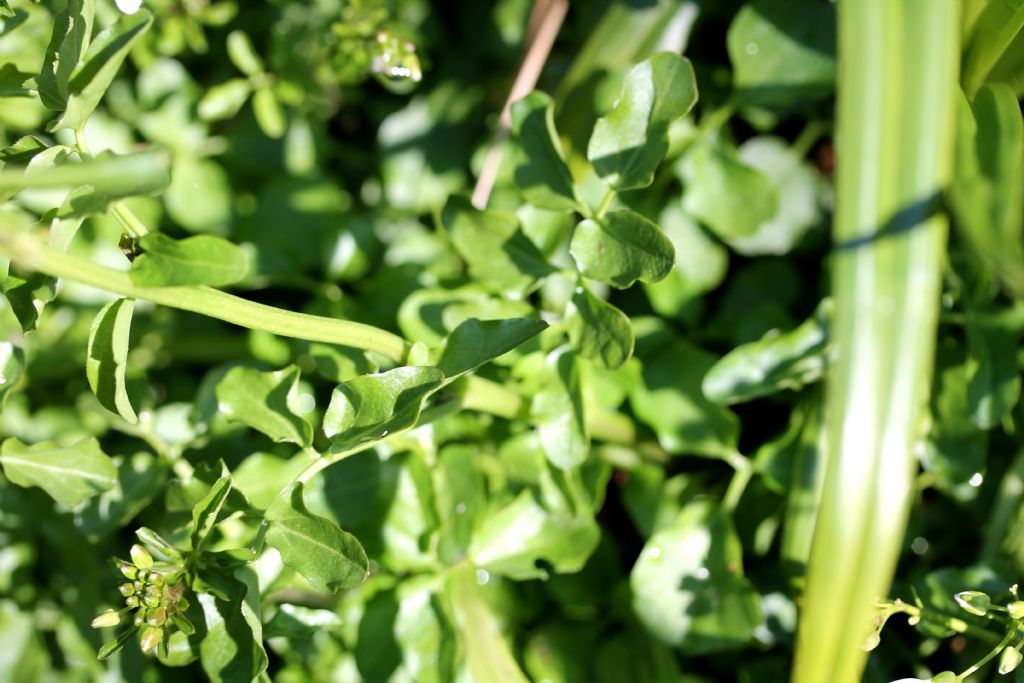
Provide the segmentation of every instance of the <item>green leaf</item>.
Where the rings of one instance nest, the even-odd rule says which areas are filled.
[[[635,66],[627,76],[620,96],[611,112],[597,121],[588,146],[587,155],[598,174],[618,191],[647,187],[653,180],[654,173],[668,150],[668,126],[673,120],[686,114],[697,101],[697,89],[693,68],[688,60],[672,53],[659,53]]]
[[[970,97],[974,96],[983,85],[990,72],[1024,26],[1024,3],[1020,0],[993,0],[985,4],[964,39],[962,72],[961,76],[964,92]]]
[[[77,163],[66,163],[35,169],[27,173],[23,169],[7,167],[0,170],[0,191],[14,191],[30,188],[54,188],[90,185],[97,191],[120,197],[147,194],[161,190],[167,186],[170,180],[170,158],[165,150],[150,150],[126,155],[103,154],[94,159]]]
[[[601,218],[584,220],[576,228],[571,240],[570,251],[583,275],[624,290],[638,280],[649,283],[661,280],[670,273],[675,263],[675,250],[673,244],[661,231],[659,227],[639,214],[629,210],[611,211]]]
[[[309,422],[297,414],[295,407],[300,370],[294,366],[272,372],[264,372],[248,367],[240,366],[231,369],[216,386],[215,394],[219,403],[219,410],[232,420],[241,422],[265,434],[276,442],[290,442],[305,447],[312,443],[312,428]]]
[[[209,88],[198,103],[197,110],[201,119],[205,121],[216,121],[231,118],[236,115],[252,93],[252,86],[247,78],[235,78]]]
[[[732,404],[746,401],[786,389],[796,389],[817,381],[822,377],[827,364],[829,323],[832,307],[831,299],[824,299],[813,315],[796,328],[786,333],[773,330],[757,341],[744,344],[732,350],[709,369],[702,382],[703,395],[710,401],[720,404]]]
[[[280,104],[272,89],[267,86],[256,90],[253,96],[253,110],[257,123],[262,131],[270,138],[277,139],[283,136],[287,128],[287,120]]]
[[[1021,239],[1024,228],[1024,189],[1018,181],[1024,173],[1024,126],[1016,96],[1007,85],[996,84],[982,87],[972,104],[961,98],[959,111],[954,178],[948,194],[958,230],[967,238],[969,244],[996,273],[1006,288],[1016,297],[1024,297],[1024,244]]]
[[[715,356],[681,339],[676,339],[651,355],[640,357],[643,363],[642,384],[630,393],[630,402],[637,417],[654,429],[662,446],[671,453],[686,453],[715,457],[732,457],[736,452],[739,428],[738,419],[731,411],[708,400],[701,391],[704,377],[717,360]]]
[[[134,299],[118,299],[104,306],[93,321],[90,331],[86,363],[86,373],[91,390],[103,407],[119,415],[130,424],[136,424],[138,420],[127,393],[125,378],[131,324],[134,308]]]
[[[245,75],[251,77],[261,74],[265,69],[264,65],[247,34],[239,30],[235,30],[228,35],[226,45],[228,55],[234,65]]]
[[[284,603],[279,605],[273,617],[267,622],[264,632],[264,637],[268,639],[276,637],[297,638],[312,638],[318,633],[324,631],[339,630],[343,623],[340,616],[331,610],[306,607],[288,603]]]
[[[527,202],[537,207],[554,210],[571,211],[578,210],[579,206],[574,193],[573,183],[555,127],[553,116],[553,102],[547,94],[535,90],[514,104],[511,111],[513,128],[519,142],[520,149],[515,170],[515,180],[517,187]]]
[[[31,332],[35,330],[40,315],[46,303],[52,301],[56,294],[56,278],[36,272],[27,275],[25,279],[12,274],[7,276],[2,283],[2,290],[9,304],[12,311],[20,324],[23,332]]]
[[[5,402],[12,389],[16,387],[24,372],[25,366],[25,354],[22,348],[6,341],[0,341],[0,411],[2,411]]]
[[[510,503],[485,515],[481,520],[470,544],[468,556],[475,565],[516,580],[547,577],[547,572],[536,564],[540,560],[546,561],[557,573],[569,573],[579,571],[596,548],[600,535],[600,530],[593,518],[583,514],[575,516],[560,512],[551,512],[544,508],[531,491],[525,489]]]
[[[735,149],[722,143],[704,143],[696,144],[683,159],[682,176],[684,183],[683,205],[687,212],[698,219],[720,238],[727,241],[745,238],[752,239],[762,224],[771,221],[777,214],[779,207],[779,190],[767,175],[740,160]]]
[[[728,29],[727,48],[733,67],[733,84],[740,104],[760,106],[789,110],[813,104],[828,97],[833,92],[836,72],[836,11],[831,3],[819,0],[803,3],[797,12],[787,0],[758,0],[742,7]]]
[[[456,250],[468,265],[470,275],[476,281],[490,285],[499,291],[505,292],[509,290],[520,291],[531,288],[538,279],[550,273],[554,270],[537,248],[523,233],[514,214],[493,210],[480,211],[474,208],[465,197],[453,196],[446,204],[442,215],[444,224]]]
[[[99,103],[133,45],[149,27],[153,20],[152,14],[145,9],[133,15],[123,15],[115,24],[101,32],[90,44],[83,61],[74,71],[68,83],[66,104],[63,115],[50,129],[55,131],[64,128],[77,129],[84,125]]]
[[[192,511],[192,529],[190,537],[193,552],[199,552],[210,532],[216,524],[218,516],[232,488],[231,475],[225,475],[215,482],[206,496],[196,504]]]
[[[393,629],[396,641],[402,652],[402,670],[409,673],[410,679],[422,683],[446,683],[455,679],[455,639],[452,625],[437,590],[435,577],[425,576],[417,579],[406,580],[397,588],[398,607]]]
[[[28,135],[17,139],[14,143],[0,150],[0,160],[7,164],[25,165],[34,157],[45,150],[49,149],[49,145],[39,137],[34,135]]]
[[[0,66],[0,98],[5,97],[27,97],[31,95],[31,90],[27,87],[26,81],[32,78],[32,74],[20,71],[14,64],[9,63]]]
[[[472,445],[453,444],[444,448],[439,455],[439,463],[444,483],[438,487],[438,505],[442,518],[442,525],[438,553],[442,561],[453,563],[465,555],[480,515],[485,508],[486,502],[483,475],[477,468],[477,448]]]
[[[401,367],[383,373],[361,376],[338,386],[334,391],[323,421],[324,431],[332,443],[332,451],[340,452],[408,428],[415,424],[427,396],[439,388],[444,380],[443,371],[433,367]]]
[[[444,374],[447,381],[473,370],[487,362],[502,355],[535,337],[548,327],[546,323],[534,318],[514,318],[499,320],[481,320],[471,318],[459,324],[446,339],[443,351],[437,366]]]
[[[1012,331],[997,323],[987,324],[978,320],[973,315],[968,315],[966,327],[967,336],[967,360],[966,369],[968,382],[967,395],[971,421],[981,429],[991,429],[1000,425],[1017,404],[1021,393],[1021,377],[1017,359],[1018,347],[1016,336]]]
[[[742,549],[729,516],[708,500],[698,500],[685,505],[671,525],[657,532],[647,541],[630,575],[634,612],[654,637],[691,655],[705,654],[741,647],[748,643],[762,620],[758,594],[742,574]]]
[[[357,585],[368,576],[369,566],[366,554],[356,538],[325,518],[310,513],[303,502],[303,483],[295,483],[286,488],[266,511],[266,517],[270,524],[266,536],[266,542],[279,551],[283,562],[306,578],[315,589],[323,591],[334,592]]]
[[[601,367],[611,370],[618,368],[631,357],[635,340],[629,318],[616,307],[592,294],[581,281],[577,286],[572,297],[571,306],[566,313],[566,323],[570,341],[574,350],[581,356],[594,361]]]
[[[562,470],[570,470],[582,464],[586,458],[590,444],[584,417],[583,399],[580,384],[579,370],[575,355],[567,349],[563,348],[551,352],[545,360],[544,376],[545,380],[533,397],[530,408],[530,413],[537,428],[542,449],[551,463]]]
[[[65,447],[49,441],[29,446],[14,438],[8,438],[0,448],[0,462],[7,477],[14,484],[24,487],[38,486],[58,502],[70,507],[76,506],[92,497],[110,489],[117,483],[117,470],[110,458],[103,452],[95,438],[83,439]]]
[[[55,16],[53,30],[37,82],[41,101],[48,108],[60,111],[65,108],[69,93],[69,82],[74,71],[80,64],[89,46],[92,36],[95,11],[95,2],[91,0],[69,0],[66,7]]]
[[[227,577],[219,584],[228,599],[223,601],[207,591],[198,593],[197,598],[205,619],[206,629],[199,646],[200,658],[203,669],[212,683],[250,683],[266,669],[268,660],[263,644],[262,624],[259,612],[259,594],[256,584],[256,577],[250,572],[244,570],[245,581]]]
[[[160,233],[153,232],[143,236],[138,242],[144,252],[133,261],[130,273],[133,284],[146,287],[163,286],[194,285],[221,286],[231,284],[244,278],[248,271],[248,262],[243,251],[227,240],[211,235],[198,235],[179,240],[175,240]]]

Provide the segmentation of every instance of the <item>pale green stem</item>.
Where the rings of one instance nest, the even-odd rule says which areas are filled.
[[[1011,628],[1001,641],[984,657],[959,675],[958,679],[962,680],[975,673],[983,666],[1000,653],[1013,639],[1017,632],[1017,628]]]

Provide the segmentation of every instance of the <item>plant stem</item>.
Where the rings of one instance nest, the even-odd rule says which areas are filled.
[[[1017,628],[1015,627],[1009,630],[1004,637],[986,656],[959,675],[958,679],[962,680],[973,674],[997,655],[1001,652],[1001,650],[1009,644],[1017,633]]]
[[[503,145],[508,136],[511,125],[511,109],[513,104],[533,90],[559,31],[568,8],[568,0],[536,0],[530,25],[537,29],[529,36],[526,51],[515,80],[510,90],[499,117],[499,127],[495,132],[472,196],[472,205],[481,211],[486,207],[501,165]]]
[[[597,219],[603,217],[616,195],[616,190],[609,188],[606,192],[595,212],[593,216]]]
[[[948,223],[939,201],[952,173],[959,58],[959,0],[839,0],[836,203],[833,231],[832,289],[835,300],[832,335],[837,360],[830,366],[826,384],[825,443],[828,465],[810,553],[793,676],[794,683],[851,683],[861,680],[867,656],[862,647],[876,601],[888,594],[904,538],[917,464],[914,447],[920,437],[932,370]]]
[[[26,234],[17,236],[0,235],[0,252],[4,252],[15,262],[23,267],[57,277],[65,278],[123,296],[202,314],[252,329],[263,330],[283,336],[335,344],[373,351],[399,363],[404,361],[408,346],[404,339],[392,333],[365,324],[289,311],[250,301],[206,286],[142,287],[134,285],[127,273],[98,265],[47,246],[35,235]]]
[[[747,459],[741,457],[739,460],[730,461],[736,468],[723,499],[723,508],[731,513],[735,511],[742,496],[752,477],[753,471],[753,467]],[[737,466],[738,462],[742,462],[743,466]]]

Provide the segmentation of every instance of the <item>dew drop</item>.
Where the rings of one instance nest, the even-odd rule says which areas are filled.
[[[697,578],[702,580],[707,579],[710,575],[709,571],[706,567],[702,567],[696,570],[695,574]]]
[[[484,569],[476,569],[476,580],[478,585],[486,585],[489,581],[489,572]]]
[[[917,555],[923,555],[928,552],[930,545],[926,538],[920,537],[913,538],[911,545],[911,550]]]
[[[979,487],[982,483],[984,479],[983,475],[979,472],[975,472],[971,477],[968,483],[973,487]]]
[[[745,46],[745,50],[747,54],[753,56],[759,54],[759,47],[756,43],[750,42]]]
[[[463,503],[458,503],[455,507],[455,509],[456,513],[460,514],[464,514],[466,511],[466,505]]]

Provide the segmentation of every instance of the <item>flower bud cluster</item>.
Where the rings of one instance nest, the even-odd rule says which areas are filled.
[[[153,559],[149,552],[140,545],[134,545],[130,551],[132,562],[119,561],[118,566],[122,574],[128,581],[119,585],[119,592],[124,596],[125,607],[119,611],[107,610],[96,617],[91,624],[95,628],[119,626],[125,616],[131,615],[131,623],[128,630],[119,635],[115,642],[123,644],[130,632],[139,631],[141,651],[148,653],[159,649],[166,655],[167,639],[176,629],[188,634],[194,633],[194,627],[184,614],[189,604],[183,595],[185,587],[168,579],[169,573],[155,568]],[[114,648],[104,654],[109,655],[118,648]]]

